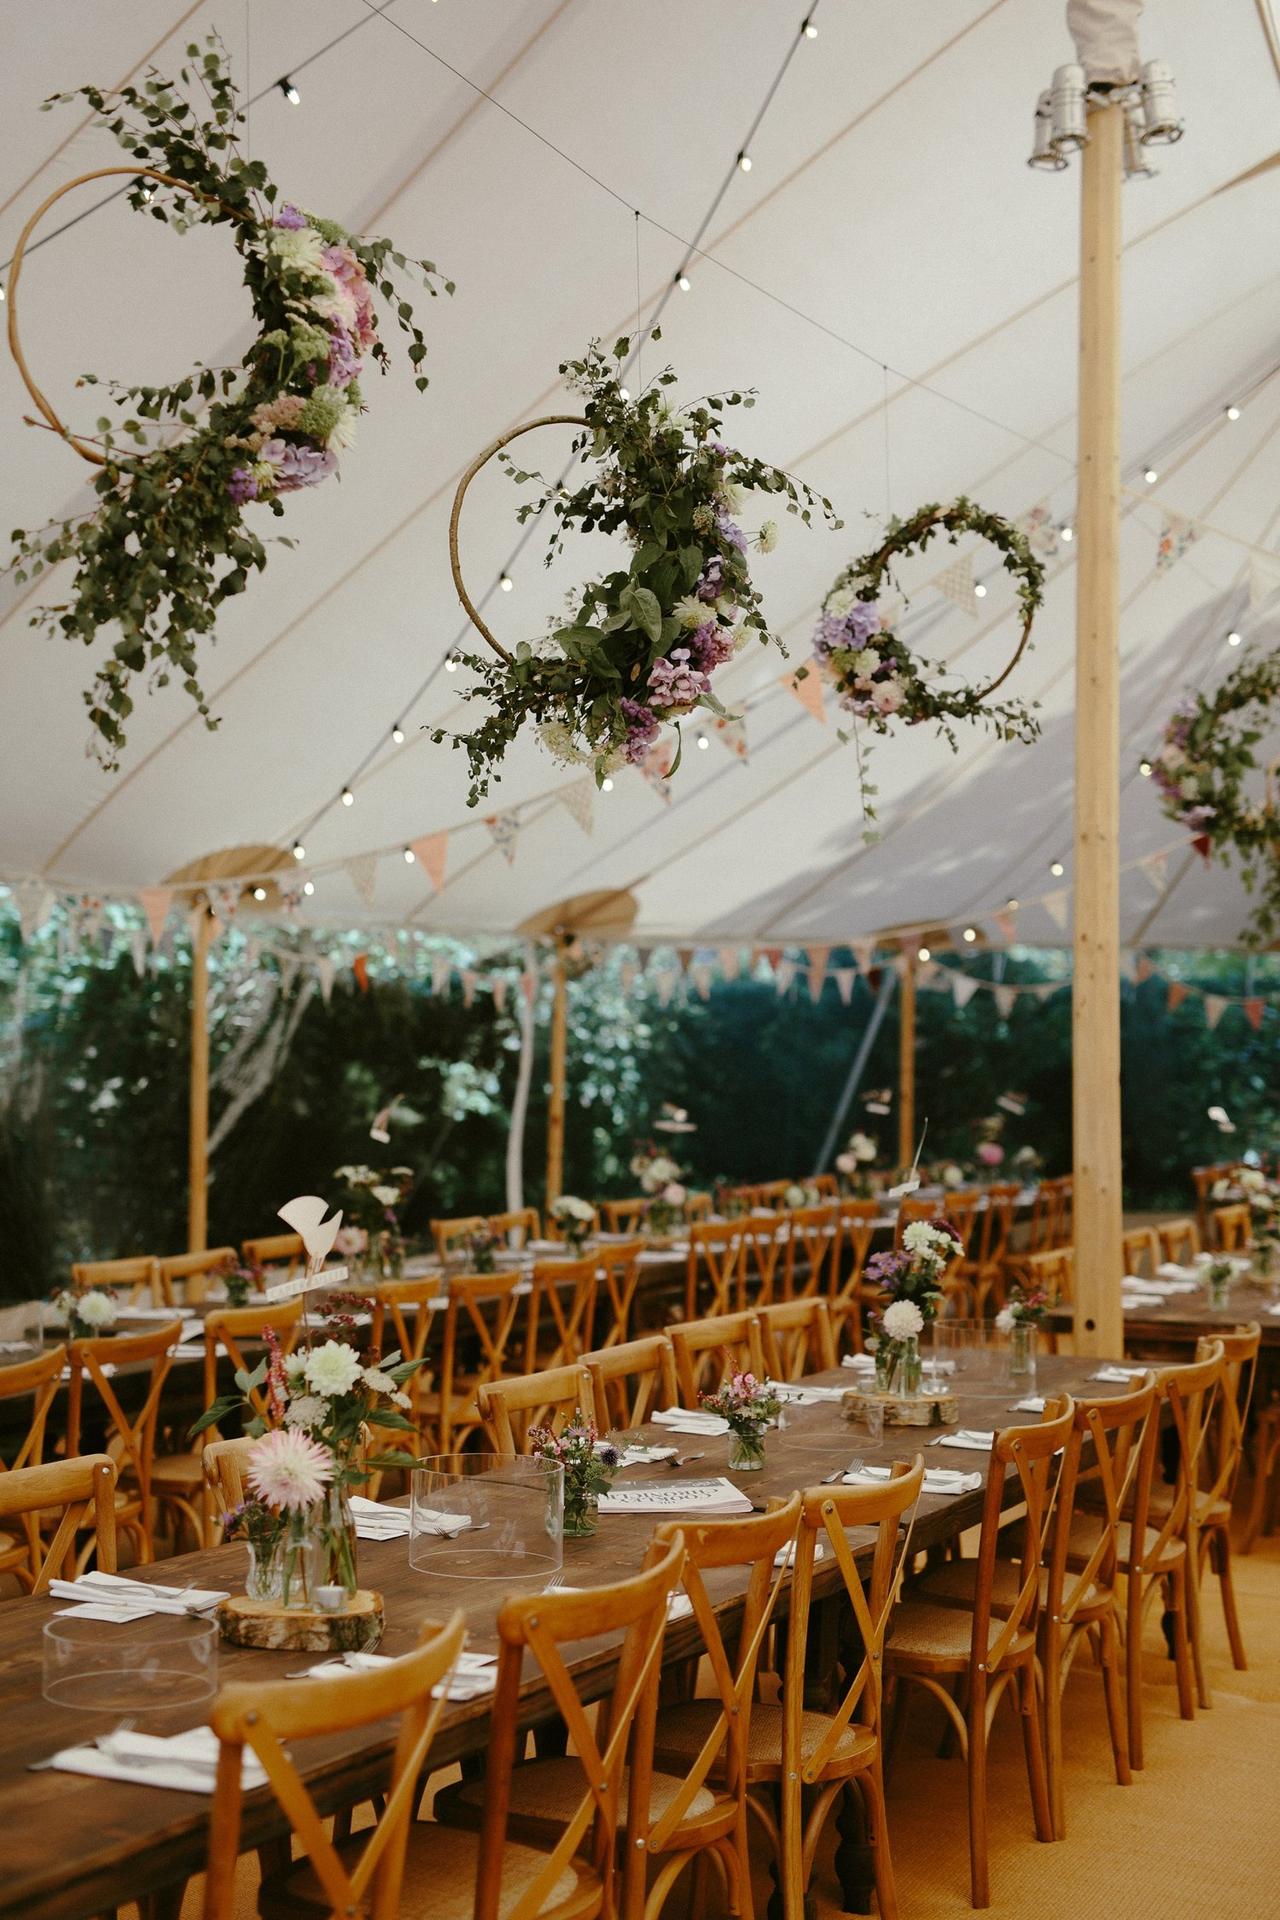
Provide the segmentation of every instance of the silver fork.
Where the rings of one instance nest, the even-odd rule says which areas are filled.
[[[705,1452],[697,1452],[683,1455],[676,1454],[667,1458],[664,1464],[670,1469],[675,1470],[702,1459],[706,1457]]]
[[[94,1737],[91,1742],[73,1743],[81,1745],[92,1745],[110,1756],[111,1750],[109,1743],[121,1734],[126,1734],[134,1730],[137,1724],[136,1717],[126,1716],[113,1728]],[[26,1770],[31,1771],[39,1771],[51,1768],[59,1753],[67,1749],[60,1749],[55,1753],[35,1762],[29,1763]],[[139,1757],[137,1764],[146,1764],[146,1759]],[[130,1756],[128,1764],[134,1764],[134,1756]]]

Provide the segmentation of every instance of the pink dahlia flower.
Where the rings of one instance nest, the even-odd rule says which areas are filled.
[[[333,1475],[333,1460],[328,1450],[304,1433],[294,1429],[278,1428],[268,1432],[256,1441],[248,1457],[248,1482],[253,1491],[267,1503],[283,1511],[299,1511],[315,1504],[322,1496]]]

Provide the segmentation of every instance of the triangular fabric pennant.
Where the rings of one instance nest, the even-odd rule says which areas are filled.
[[[282,989],[286,995],[291,989],[301,964],[299,957],[291,953],[286,953],[278,957],[278,965]]]
[[[811,999],[816,1003],[820,996],[825,979],[831,950],[830,945],[812,945],[808,946],[809,974],[809,984]]]
[[[979,610],[979,601],[975,591],[973,556],[971,552],[955,556],[943,570],[927,584],[958,608],[976,618]]]
[[[659,1006],[664,1009],[669,1006],[674,992],[678,976],[675,968],[666,967],[658,970],[655,976]]]
[[[783,949],[779,947],[769,947],[761,950],[764,958],[775,975],[782,960]]]
[[[536,998],[538,983],[537,975],[534,971],[526,970],[520,976],[520,988],[527,1004],[532,1006]]]
[[[343,861],[343,866],[359,898],[366,907],[372,906],[376,886],[377,870],[377,855],[373,853],[362,853]]]
[[[780,677],[779,684],[796,698],[816,720],[825,725],[827,720],[822,679],[813,666],[809,668],[786,673]]]
[[[1140,953],[1135,956],[1134,967],[1134,975],[1136,983],[1140,984],[1145,982],[1151,978],[1155,971],[1153,964],[1148,956],[1144,953]]]
[[[786,994],[794,979],[796,971],[795,963],[788,959],[781,958],[774,970],[776,992],[780,997]]]
[[[1202,858],[1206,865],[1210,864],[1212,849],[1212,838],[1206,834],[1198,834],[1192,837],[1191,843],[1193,848]]]
[[[996,925],[1000,933],[1007,944],[1012,944],[1016,936],[1016,912],[1006,909],[998,912],[993,916]]]
[[[320,955],[314,959],[315,971],[322,999],[326,1006],[330,1004],[335,974],[334,962],[326,956]]]
[[[1168,853],[1158,853],[1142,862],[1142,871],[1151,884],[1157,895],[1162,894],[1165,888],[1168,862]]]
[[[508,991],[508,981],[505,975],[495,975],[492,980],[492,991],[495,1010],[499,1013],[504,1012]]]
[[[1265,1001],[1259,997],[1248,997],[1243,1002],[1243,1011],[1252,1028],[1257,1031],[1260,1027],[1265,1010]]]
[[[423,869],[435,892],[439,893],[444,884],[448,850],[449,834],[447,830],[424,835],[410,842],[410,848],[417,862]]]
[[[514,864],[519,830],[519,816],[514,810],[507,810],[486,818],[485,822],[495,845],[509,865]]]
[[[1059,989],[1057,982],[1049,982],[1037,985],[1034,990],[1036,999],[1042,1004],[1054,996]]]
[[[1229,1003],[1227,998],[1221,996],[1205,993],[1204,998],[1204,1005],[1206,1025],[1210,1031],[1215,1029]]]
[[[559,790],[556,795],[557,800],[563,805],[586,835],[590,837],[593,832],[596,786],[594,778],[589,775]]]
[[[352,962],[352,970],[359,989],[363,993],[367,993],[369,989],[368,964],[369,955],[365,952],[356,955]]]
[[[966,1007],[979,988],[979,981],[959,971],[954,971],[951,976],[951,989],[955,1005],[959,1009]]]
[[[869,971],[873,963],[876,943],[872,940],[864,939],[849,941],[850,950],[853,954],[859,971],[866,975]]]
[[[1001,1017],[1007,1019],[1012,1013],[1016,997],[1016,991],[1014,987],[1007,985],[997,985],[994,990],[994,996],[997,1009]]]
[[[639,772],[664,804],[670,805],[672,797],[671,782],[669,778],[674,760],[674,750],[665,740],[659,740],[649,747],[641,760],[635,763]]]
[[[1170,1013],[1175,1012],[1188,995],[1189,988],[1182,982],[1174,981],[1169,983],[1166,1001],[1166,1010]]]
[[[438,955],[433,959],[431,992],[434,998],[447,992],[450,984],[452,969],[451,961],[445,956]]]
[[[694,957],[694,949],[688,946],[676,948],[677,956],[681,973],[687,973]]]
[[[465,1008],[471,1008],[474,1002],[477,980],[476,972],[465,968],[462,973],[463,1004]]]
[[[165,923],[173,896],[173,889],[165,887],[139,889],[138,898],[147,922],[153,946],[158,946],[163,933]]]
[[[709,1000],[712,974],[710,966],[702,962],[694,964],[689,971],[690,977],[698,994],[703,1001]]]
[[[725,981],[730,982],[737,980],[740,972],[740,959],[739,950],[734,947],[720,948],[718,957],[722,976]]]
[[[136,974],[141,978],[144,974],[146,969],[147,949],[147,938],[141,929],[135,929],[131,934],[130,939],[133,962]]]
[[[1042,901],[1043,906],[1060,930],[1066,929],[1070,915],[1069,901],[1070,897],[1070,889],[1062,888],[1045,895]]]
[[[1185,516],[1167,510],[1163,516],[1156,554],[1155,569],[1158,573],[1168,571],[1196,540],[1198,531],[1194,523]]]
[[[22,940],[24,945],[31,940],[47,920],[56,902],[56,895],[41,879],[32,879],[11,883],[10,891],[18,914]]]
[[[843,967],[838,967],[832,970],[841,1002],[846,1007],[850,1006],[854,983],[857,976],[855,968]]]
[[[711,730],[729,752],[744,761],[749,758],[745,718],[740,715],[715,716],[711,724]]]

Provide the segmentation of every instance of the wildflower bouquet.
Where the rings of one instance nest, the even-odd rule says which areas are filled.
[[[1008,1334],[1021,1327],[1038,1326],[1050,1303],[1048,1294],[1042,1289],[1027,1291],[1016,1285],[1011,1288],[1008,1300],[996,1315],[994,1324],[999,1331]]]
[[[563,1467],[564,1501],[564,1534],[570,1537],[584,1537],[595,1532],[599,1495],[608,1490],[621,1462],[618,1450],[611,1442],[601,1440],[595,1424],[576,1407],[571,1421],[558,1434],[548,1425],[530,1426],[527,1437],[530,1455]]]
[[[566,1245],[576,1256],[581,1254],[596,1221],[596,1209],[589,1202],[572,1195],[562,1195],[551,1204],[550,1214],[559,1227]]]
[[[670,1156],[649,1143],[633,1155],[630,1166],[643,1191],[649,1198],[645,1216],[648,1228],[656,1236],[668,1235],[682,1218],[688,1194],[682,1182],[680,1166]]]
[[[81,1291],[70,1288],[56,1291],[52,1299],[52,1308],[57,1318],[64,1322],[72,1339],[88,1339],[108,1336],[113,1333],[119,1310],[115,1291],[109,1288],[93,1288]]]
[[[412,1168],[400,1166],[385,1170],[376,1170],[362,1164],[344,1166],[335,1170],[335,1178],[344,1183],[341,1195],[346,1232],[348,1226],[365,1235],[365,1250],[370,1252],[375,1269],[385,1278],[398,1277],[403,1271],[405,1244],[398,1213],[411,1191],[415,1176]]]
[[[702,1408],[727,1420],[731,1436],[729,1466],[732,1471],[757,1471],[764,1466],[764,1433],[767,1426],[778,1417],[783,1402],[770,1381],[759,1379],[753,1372],[733,1370],[727,1373],[716,1393],[701,1395]]]
[[[464,1244],[469,1271],[476,1274],[493,1274],[496,1270],[497,1238],[489,1228],[482,1227],[467,1235]]]
[[[856,1130],[851,1136],[843,1152],[836,1157],[835,1166],[845,1189],[855,1197],[870,1198],[873,1190],[869,1175],[879,1153],[878,1141],[864,1131]]]
[[[232,1254],[227,1260],[218,1277],[221,1279],[228,1305],[233,1308],[240,1308],[246,1305],[251,1294],[261,1290],[263,1282],[263,1268],[253,1263],[241,1263]]]
[[[958,1236],[946,1220],[940,1217],[931,1222],[913,1221],[903,1230],[901,1249],[875,1255],[867,1262],[864,1277],[867,1284],[882,1289],[894,1301],[909,1301],[917,1308],[924,1322],[935,1318],[942,1301],[941,1280],[947,1266],[964,1251]]]

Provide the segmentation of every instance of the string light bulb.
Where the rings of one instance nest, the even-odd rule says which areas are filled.
[[[342,804],[346,807],[351,807],[354,803],[354,794],[348,787],[344,787],[340,796]]]
[[[686,272],[681,271],[675,278],[675,285],[681,291],[687,293],[691,287],[691,282],[689,277]]]
[[[976,928],[969,926],[963,930],[963,938],[965,942],[971,944],[976,942],[978,936]]]
[[[1153,769],[1150,760],[1144,758],[1139,764],[1139,772],[1142,777],[1151,777]]]
[[[1054,860],[1050,865],[1050,873],[1054,878],[1062,877],[1065,871],[1063,863],[1058,860]]]
[[[508,593],[512,591],[514,587],[514,582],[511,576],[504,571],[500,577],[499,584],[501,591]]]
[[[1242,636],[1237,630],[1230,630],[1226,636],[1226,642],[1228,646],[1237,647],[1242,643]]]
[[[1159,477],[1158,472],[1153,466],[1147,466],[1144,471],[1144,479],[1148,485],[1155,485]]]
[[[605,777],[601,784],[601,791],[606,793],[614,791],[614,783],[611,777]]]
[[[308,897],[314,895],[315,891],[314,883],[309,879],[303,883],[303,893]]]
[[[1070,543],[1074,538],[1074,528],[1072,524],[1068,523],[1063,525],[1060,531],[1061,539],[1065,542]]]
[[[451,650],[445,657],[444,664],[445,670],[451,673],[456,672],[459,664],[458,659]]]
[[[985,598],[987,593],[987,588],[985,584],[981,582],[977,582],[974,586],[974,592],[976,598]]]
[[[811,19],[806,19],[803,24],[802,30],[804,37],[810,40],[816,39],[818,35],[818,29]]]
[[[1225,409],[1225,416],[1228,421],[1237,421],[1240,417],[1241,410],[1239,406],[1233,403],[1228,405]]]
[[[301,94],[290,76],[285,75],[276,83],[287,103],[295,107],[300,104]]]
[[[740,171],[747,173],[751,171],[752,165],[751,157],[745,152],[740,152],[737,158],[737,165]]]
[[[931,949],[927,946],[921,945],[917,951],[917,957],[920,962],[928,962],[931,958]]]
[[[1019,899],[1012,897],[1006,901],[1006,911],[1017,911],[1019,907]]]
[[[3,284],[0,284],[0,304],[6,299],[6,293]]]
[[[295,840],[292,849],[292,854],[295,861],[301,862],[305,857],[306,850],[304,844],[299,840]]]
[[[700,732],[697,737],[697,747],[701,750],[707,750],[710,745],[709,736],[704,732]]]
[[[412,847],[406,846],[403,850],[403,857],[406,864],[414,864],[416,857]]]
[[[405,735],[403,728],[398,721],[393,727],[391,731],[391,738],[393,743],[397,746],[404,743]]]

